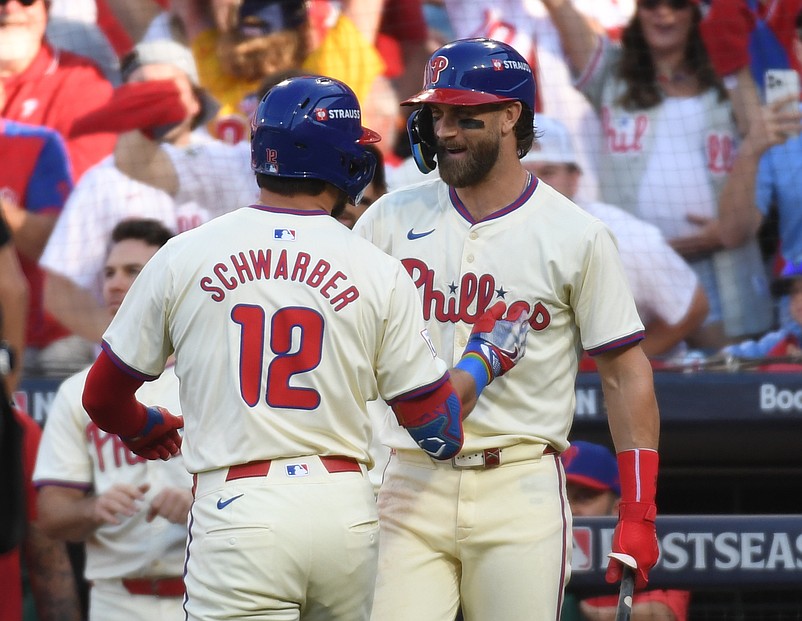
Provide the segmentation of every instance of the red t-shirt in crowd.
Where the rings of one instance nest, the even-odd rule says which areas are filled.
[[[112,152],[116,141],[116,134],[110,133],[86,134],[73,139],[68,139],[70,129],[75,119],[107,102],[112,96],[113,86],[90,60],[66,51],[54,50],[45,43],[31,65],[20,74],[2,79],[6,100],[0,114],[3,118],[29,124],[48,127],[59,132],[66,141],[75,180],[77,181],[86,170]]]

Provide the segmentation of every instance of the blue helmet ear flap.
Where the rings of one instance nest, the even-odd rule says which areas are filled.
[[[425,106],[411,113],[407,121],[407,129],[413,158],[419,170],[426,175],[436,169],[436,148],[431,111]]]

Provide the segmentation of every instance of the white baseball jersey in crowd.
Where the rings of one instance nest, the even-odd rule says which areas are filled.
[[[558,618],[564,586],[570,575],[571,523],[561,467],[554,453],[565,449],[575,407],[574,385],[581,348],[597,354],[641,339],[644,332],[611,233],[605,225],[547,185],[532,177],[518,200],[480,222],[474,222],[454,191],[438,178],[384,195],[358,220],[354,230],[403,262],[423,299],[423,310],[435,347],[449,364],[459,358],[475,320],[492,302],[525,303],[531,311],[526,355],[514,368],[486,388],[464,424],[464,452],[449,462],[436,462],[415,448],[396,425],[389,424],[381,438],[394,449],[378,497],[381,532],[379,566],[372,620],[377,621],[437,621],[454,617],[460,601],[467,619],[503,619],[507,621],[544,621]]]
[[[641,319],[647,325],[657,318],[670,325],[677,324],[688,312],[699,281],[694,271],[688,264],[668,243],[658,228],[617,207],[603,203],[581,204],[588,213],[598,218],[608,226],[616,239],[622,263]]]
[[[90,599],[90,621],[112,621],[119,620],[164,621],[183,618],[181,597],[160,598],[153,596],[128,595],[119,579],[146,577],[182,577],[187,533],[186,525],[172,524],[162,517],[146,522],[148,503],[167,486],[191,490],[192,480],[180,456],[168,462],[149,461],[130,452],[117,436],[100,430],[80,404],[88,369],[65,380],[60,386],[50,407],[34,471],[35,486],[55,485],[91,491],[99,496],[115,484],[150,485],[140,511],[118,525],[104,524],[85,542],[86,552],[85,578],[94,583]],[[179,415],[178,380],[169,366],[158,380],[144,384],[137,392],[137,397],[146,402],[157,402]]]
[[[158,219],[176,234],[190,229],[232,209],[231,204],[215,201],[216,195],[198,199],[178,197],[174,199],[164,192],[149,185],[134,180],[121,172],[114,164],[113,156],[109,156],[87,171],[69,197],[44,250],[40,263],[47,270],[66,277],[81,287],[94,292],[100,298],[101,277],[111,232],[117,223],[130,217]],[[168,147],[172,150],[186,152],[189,163],[195,149],[215,149],[207,144],[180,149]],[[258,189],[251,174],[249,200],[253,200]],[[207,178],[220,179],[217,173],[226,174],[219,166],[207,174]]]
[[[372,487],[367,477],[371,428],[365,401],[379,397],[388,400],[436,385],[448,371],[444,362],[436,357],[422,320],[420,300],[402,265],[347,229],[323,211],[297,211],[254,205],[222,216],[169,241],[144,267],[104,336],[106,351],[143,379],[160,375],[168,355],[175,349],[185,427],[182,450],[188,470],[197,474],[187,556],[187,619],[228,619],[239,609],[258,610],[302,607],[301,618],[349,621],[368,618],[376,568],[378,519]],[[355,464],[355,471],[327,471],[326,456],[341,456]],[[271,459],[268,469],[252,474],[242,463]],[[231,598],[233,592],[248,593],[249,598]]]
[[[515,48],[536,70],[539,97],[542,104],[542,111],[562,121],[573,136],[582,137],[576,144],[578,162],[583,171],[577,196],[580,200],[595,200],[598,196],[598,155],[602,134],[601,125],[596,114],[583,95],[574,88],[571,73],[563,52],[558,33],[551,21],[547,11],[540,0],[472,0],[466,3],[459,0],[444,0],[456,38],[486,37],[505,42]],[[624,26],[634,12],[635,0],[574,0],[576,7],[610,32]]]

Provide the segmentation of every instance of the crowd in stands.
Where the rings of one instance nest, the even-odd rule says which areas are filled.
[[[513,45],[535,67],[537,84],[536,144],[522,162],[540,179],[556,188],[612,228],[647,333],[643,346],[657,368],[702,355],[714,360],[784,358],[773,370],[799,370],[802,357],[802,114],[798,96],[766,101],[767,70],[802,71],[802,0],[70,0],[5,0],[0,3],[0,305],[4,328],[0,336],[17,362],[3,379],[10,396],[25,377],[65,377],[91,364],[110,318],[102,296],[105,265],[114,228],[128,218],[150,218],[177,234],[256,200],[258,189],[250,169],[249,120],[264,92],[287,76],[311,73],[333,76],[351,86],[362,103],[365,124],[384,136],[375,151],[383,164],[361,206],[351,205],[341,219],[348,228],[380,194],[424,179],[410,156],[403,100],[419,90],[422,68],[434,49],[457,37],[490,37]],[[47,619],[47,597],[41,596],[40,619]]]

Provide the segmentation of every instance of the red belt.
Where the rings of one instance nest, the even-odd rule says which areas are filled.
[[[122,583],[125,589],[132,595],[146,595],[162,597],[182,597],[185,593],[185,588],[182,577],[171,577],[169,578],[150,578],[122,579]]]
[[[231,466],[228,470],[226,481],[254,477],[262,477],[267,475],[270,469],[271,464],[271,460],[262,460]],[[361,472],[360,464],[354,458],[342,456],[320,456],[319,459],[329,473],[350,472]],[[299,461],[305,458],[299,457]]]

